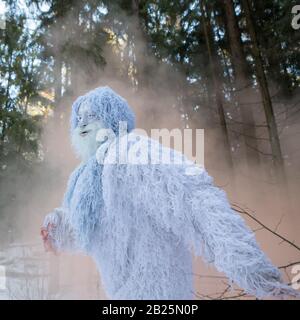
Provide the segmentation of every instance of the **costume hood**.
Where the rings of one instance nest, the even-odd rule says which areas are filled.
[[[135,117],[134,113],[130,107],[125,99],[119,95],[108,86],[99,87],[76,99],[72,106],[71,123],[71,134],[78,124],[77,114],[80,106],[84,103],[88,103],[90,106],[97,119],[102,120],[107,126],[107,128],[111,128],[117,136],[119,133],[119,122],[127,122],[127,131],[129,132],[133,130],[135,126]]]

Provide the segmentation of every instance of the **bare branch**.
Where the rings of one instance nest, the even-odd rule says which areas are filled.
[[[293,262],[286,265],[280,266],[279,269],[286,269],[292,266],[297,265],[299,264],[300,266],[300,261],[295,261],[297,262]]]
[[[293,242],[289,240],[275,231],[270,228],[257,219],[256,217],[247,211],[243,208],[236,204],[232,204],[232,209],[240,213],[244,214],[249,217],[265,229],[282,240],[282,241],[287,243],[299,251],[300,251],[300,247]]]

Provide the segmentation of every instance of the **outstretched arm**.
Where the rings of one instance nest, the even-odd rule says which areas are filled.
[[[256,242],[255,235],[247,226],[243,218],[232,210],[228,200],[224,191],[214,186],[206,171],[203,171],[202,178],[205,183],[197,183],[197,176],[191,177],[191,189],[189,194],[186,199],[191,215],[191,221],[195,230],[195,244],[200,247],[203,255],[206,260],[213,263],[220,272],[224,272],[228,277],[242,288],[248,293],[260,298],[267,296],[282,296],[287,295],[300,296],[297,292],[283,283],[280,271],[271,262]]]

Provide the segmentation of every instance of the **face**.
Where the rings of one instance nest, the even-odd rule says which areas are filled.
[[[88,103],[83,103],[79,108],[77,116],[78,124],[79,129],[80,127],[80,136],[83,137],[88,136],[89,134],[92,130],[92,125],[96,120],[97,122],[96,115],[91,109]]]
[[[104,123],[100,120],[96,118],[96,114],[92,110],[89,104],[85,101],[79,108],[77,115],[78,124],[72,135],[72,142],[76,150],[79,155],[83,160],[87,160],[96,153],[97,149],[99,146],[99,142],[96,141],[96,138],[98,130],[105,128]]]

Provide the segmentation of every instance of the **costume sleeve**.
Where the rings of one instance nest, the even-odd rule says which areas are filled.
[[[296,291],[284,284],[279,269],[271,263],[270,259],[266,255],[261,249],[256,240],[255,235],[246,224],[243,218],[238,214],[232,210],[226,195],[224,191],[215,186],[205,170],[199,177],[195,176],[185,178],[185,188],[183,192],[185,196],[186,212],[187,223],[191,223],[195,249],[198,254],[202,254],[206,261],[213,263],[219,271],[225,273],[228,278],[242,288],[248,293],[260,298],[267,296],[295,295]],[[178,183],[176,180],[172,183]]]
[[[64,196],[63,202],[61,207],[55,209],[45,217],[43,224],[43,228],[47,229],[49,233],[49,237],[48,238],[51,242],[52,246],[59,252],[63,251],[72,253],[78,251],[78,247],[76,243],[75,233],[72,227],[68,218],[70,216],[69,209],[70,201],[72,197],[75,185],[80,174],[81,174],[84,167],[80,166],[76,168],[69,178],[66,192]]]

